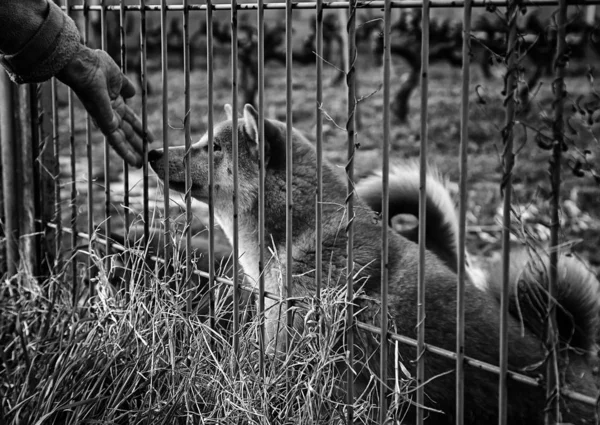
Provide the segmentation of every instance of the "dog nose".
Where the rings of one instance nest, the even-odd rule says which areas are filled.
[[[154,162],[162,158],[163,154],[163,149],[154,149],[148,152],[148,161],[153,162]]]

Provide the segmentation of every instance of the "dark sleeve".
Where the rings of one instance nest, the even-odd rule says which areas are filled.
[[[28,83],[45,81],[61,70],[69,61],[77,49],[80,42],[80,35],[74,22],[54,3],[43,0],[0,0],[0,25],[3,29],[0,33],[0,62],[6,69],[12,80],[18,83]]]

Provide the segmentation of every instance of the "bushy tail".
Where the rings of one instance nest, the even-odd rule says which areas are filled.
[[[434,169],[429,168],[426,183],[427,202],[426,215],[426,247],[440,258],[455,272],[457,267],[457,251],[458,219],[456,215],[455,207],[447,187],[447,181]],[[396,232],[413,241],[418,242],[418,226],[419,204],[420,170],[419,164],[413,161],[409,161],[405,163],[396,164],[390,167],[389,184],[389,210],[390,224]],[[382,213],[382,174],[378,172],[360,181],[356,187],[356,193],[369,207],[378,213]]]
[[[556,273],[558,278],[555,298],[557,303],[556,314],[560,344],[595,354],[597,350],[596,340],[600,329],[600,282],[582,261],[571,255],[560,254]],[[522,319],[526,327],[536,333],[540,338],[544,338],[547,319],[547,307],[550,264],[548,255],[521,251],[512,251],[509,278],[509,291],[510,295],[509,310],[512,315]],[[502,274],[500,270],[501,265],[497,264],[491,268],[488,278],[488,290],[499,300],[502,287]]]
[[[596,343],[600,330],[600,282],[582,261],[573,256],[562,254],[559,258],[556,300],[557,304],[557,322],[560,342],[564,345],[591,353],[598,349]],[[526,327],[543,338],[545,334],[547,295],[550,268],[548,255],[514,250],[511,254],[510,275],[510,311],[513,316],[522,319]],[[427,180],[426,247],[444,261],[450,269],[456,272],[457,264],[457,249],[458,219],[446,182],[434,168],[428,172]],[[415,161],[391,166],[389,182],[389,225],[398,233],[416,243],[418,239],[418,204],[420,179],[419,166]],[[467,265],[467,273],[473,283],[481,289],[488,291],[499,301],[502,285],[501,264],[491,265],[486,272],[471,268]],[[356,187],[357,194],[368,206],[378,213],[382,212],[381,176],[379,172],[360,181]]]

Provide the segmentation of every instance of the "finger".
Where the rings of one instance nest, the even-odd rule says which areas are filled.
[[[91,98],[84,96],[79,96],[84,106],[103,134],[108,135],[120,125],[117,117],[114,113],[108,93],[104,91],[95,92],[95,96]]]
[[[136,92],[135,86],[129,78],[123,74],[122,79],[122,85],[120,93],[124,98],[130,98],[134,96]]]
[[[131,125],[126,121],[122,121],[120,127],[125,137],[126,141],[135,152],[140,155],[143,155],[143,138],[137,133],[135,131]]]
[[[122,121],[121,128],[123,132],[125,137],[128,142],[136,152],[141,153],[143,152],[143,149],[139,149],[142,147],[143,143],[142,139],[137,134],[133,129],[130,124],[125,121]]]
[[[144,129],[140,119],[133,111],[128,105],[125,105],[122,116],[123,116],[123,121],[128,122],[132,127],[135,132],[143,139],[145,133],[147,142],[151,144],[154,140],[154,137],[148,129],[144,133]]]
[[[142,164],[142,157],[141,153],[137,152],[128,141],[125,132],[123,128],[119,128],[110,134],[106,136],[109,143],[113,148],[126,162],[132,166],[139,168]]]

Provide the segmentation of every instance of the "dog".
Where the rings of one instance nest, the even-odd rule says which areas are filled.
[[[324,287],[340,287],[346,282],[347,240],[346,229],[346,181],[331,163],[324,161],[322,170],[323,186],[322,247],[315,247],[315,227],[316,149],[298,130],[292,133],[293,173],[292,236],[293,240],[291,298],[315,297],[315,250],[322,249]],[[252,105],[246,105],[235,129],[232,125],[230,108],[225,108],[229,119],[215,126],[213,140],[214,162],[213,206],[216,219],[229,239],[233,240],[233,221],[232,136],[235,131],[238,137],[239,192],[238,238],[241,265],[249,280],[259,282],[258,251],[259,117]],[[279,293],[286,274],[286,263],[277,259],[286,259],[286,125],[279,121],[264,119],[265,158],[264,198],[265,214],[265,252],[273,252],[273,258],[265,262],[263,272],[266,291]],[[380,324],[381,253],[379,237],[382,225],[371,208],[357,196],[352,220],[354,228],[354,280],[358,294],[354,300],[357,321]],[[401,334],[416,338],[419,250],[417,244],[389,229],[389,256],[388,310],[392,328]],[[456,274],[433,252],[429,249],[425,254],[426,306],[425,334],[428,341],[448,350],[455,350],[456,319]],[[465,355],[493,364],[497,363],[499,334],[499,305],[494,295],[478,289],[467,280],[465,295]],[[452,424],[455,405],[454,361],[428,354],[425,360],[425,407],[429,408],[427,424]],[[465,375],[465,424],[491,423],[498,420],[498,376],[475,368],[467,368]],[[508,320],[508,361],[510,370],[535,375],[541,374],[546,354],[542,341],[534,332],[522,327],[519,319],[511,314]],[[508,422],[512,424],[542,424],[544,420],[545,392],[542,388],[533,388],[517,381],[508,381]],[[190,150],[191,196],[202,202],[208,203],[208,136],[204,135]],[[184,158],[187,150],[182,146],[149,152],[150,164],[160,179],[166,179],[162,156],[168,155],[170,186],[177,191],[185,191]],[[367,367],[356,368],[355,380],[358,385],[367,385],[371,378],[370,371],[380,371],[377,336],[356,329],[358,350]],[[265,300],[265,329],[267,344],[274,348],[281,330],[276,326],[285,313],[283,305],[271,300]],[[578,424],[592,423],[595,408],[585,404],[565,400],[567,404],[562,421]],[[567,386],[576,386],[595,398],[598,393],[591,373],[575,373],[566,365]],[[408,369],[415,354],[414,348],[399,344],[399,357]],[[292,327],[293,332],[302,333],[302,317],[296,313]],[[388,376],[394,376],[395,363],[394,359],[387,364]],[[396,358],[390,350],[389,359]]]

